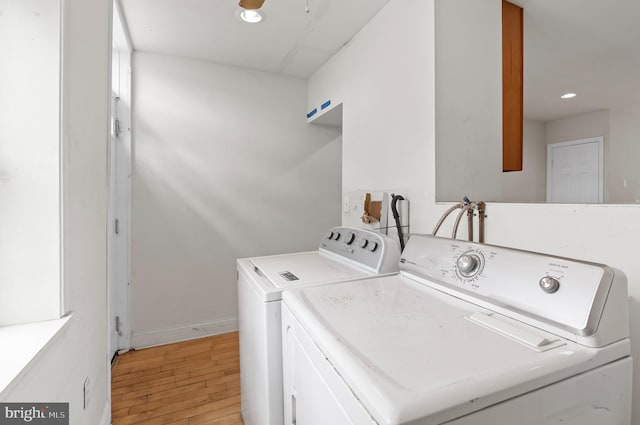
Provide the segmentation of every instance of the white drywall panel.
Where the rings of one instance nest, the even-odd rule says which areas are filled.
[[[60,18],[58,1],[28,0],[22,1],[0,0],[0,125],[0,236],[0,319],[0,326],[59,318],[60,309],[60,231],[59,134],[60,48],[59,44]]]
[[[530,120],[525,120],[523,124],[523,169],[520,171],[501,173],[502,186],[501,201],[504,202],[516,201],[533,203],[538,202],[545,202],[546,198],[546,143],[545,124],[541,122]]]
[[[134,140],[132,282],[133,346],[148,345],[237,329],[235,258],[316,249],[326,230],[340,223],[341,143],[337,129],[307,124],[305,113],[307,84],[304,80],[251,70],[148,53],[135,53],[134,58],[133,136]]]
[[[474,199],[504,201],[502,162],[502,5],[500,0],[478,0],[471,2],[464,0],[444,0],[437,2],[436,10],[435,61],[436,73],[436,157],[438,161],[436,168],[436,199],[444,201],[458,201],[464,196]]]

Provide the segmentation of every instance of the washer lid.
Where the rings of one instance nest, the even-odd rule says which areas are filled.
[[[304,284],[350,280],[363,278],[372,274],[363,269],[316,251],[310,252],[252,258],[250,261],[257,273],[265,277],[276,288],[286,288]]]
[[[403,276],[392,276],[288,291],[283,294],[284,301],[363,405],[380,424],[397,424],[425,417],[437,422],[451,419],[581,372],[624,355],[619,353],[629,349],[628,343],[613,354],[605,349],[587,348],[499,315],[490,316],[492,312],[428,287]],[[479,313],[507,324],[504,332],[490,329],[491,325],[476,323]],[[525,335],[520,342],[509,333]],[[533,347],[553,344],[547,351]]]

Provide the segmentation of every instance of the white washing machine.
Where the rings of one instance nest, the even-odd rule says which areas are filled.
[[[242,259],[237,260],[238,279],[241,390],[241,410],[245,425],[282,425],[283,421],[281,331],[281,294],[283,289],[294,288],[376,277],[380,275],[397,274],[399,270],[400,251],[398,245],[389,237],[369,231],[342,227],[337,227],[328,232],[317,251]]]
[[[623,273],[606,266],[499,247],[413,234],[402,256],[400,275],[284,292],[282,306],[285,425],[398,424],[499,425],[630,425],[632,364],[630,353],[627,284]]]

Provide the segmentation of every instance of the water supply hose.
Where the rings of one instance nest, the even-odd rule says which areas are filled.
[[[441,217],[437,223],[432,233],[433,236],[436,236],[437,233],[443,223],[448,216],[455,210],[463,207],[463,203],[457,203],[448,209]]]

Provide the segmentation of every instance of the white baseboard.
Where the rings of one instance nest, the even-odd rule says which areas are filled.
[[[131,342],[132,348],[143,348],[172,343],[209,336],[231,332],[238,330],[238,317],[232,317],[209,322],[196,324],[173,328],[136,332],[132,332]]]
[[[110,399],[107,399],[99,425],[110,425],[111,423],[111,406]]]

